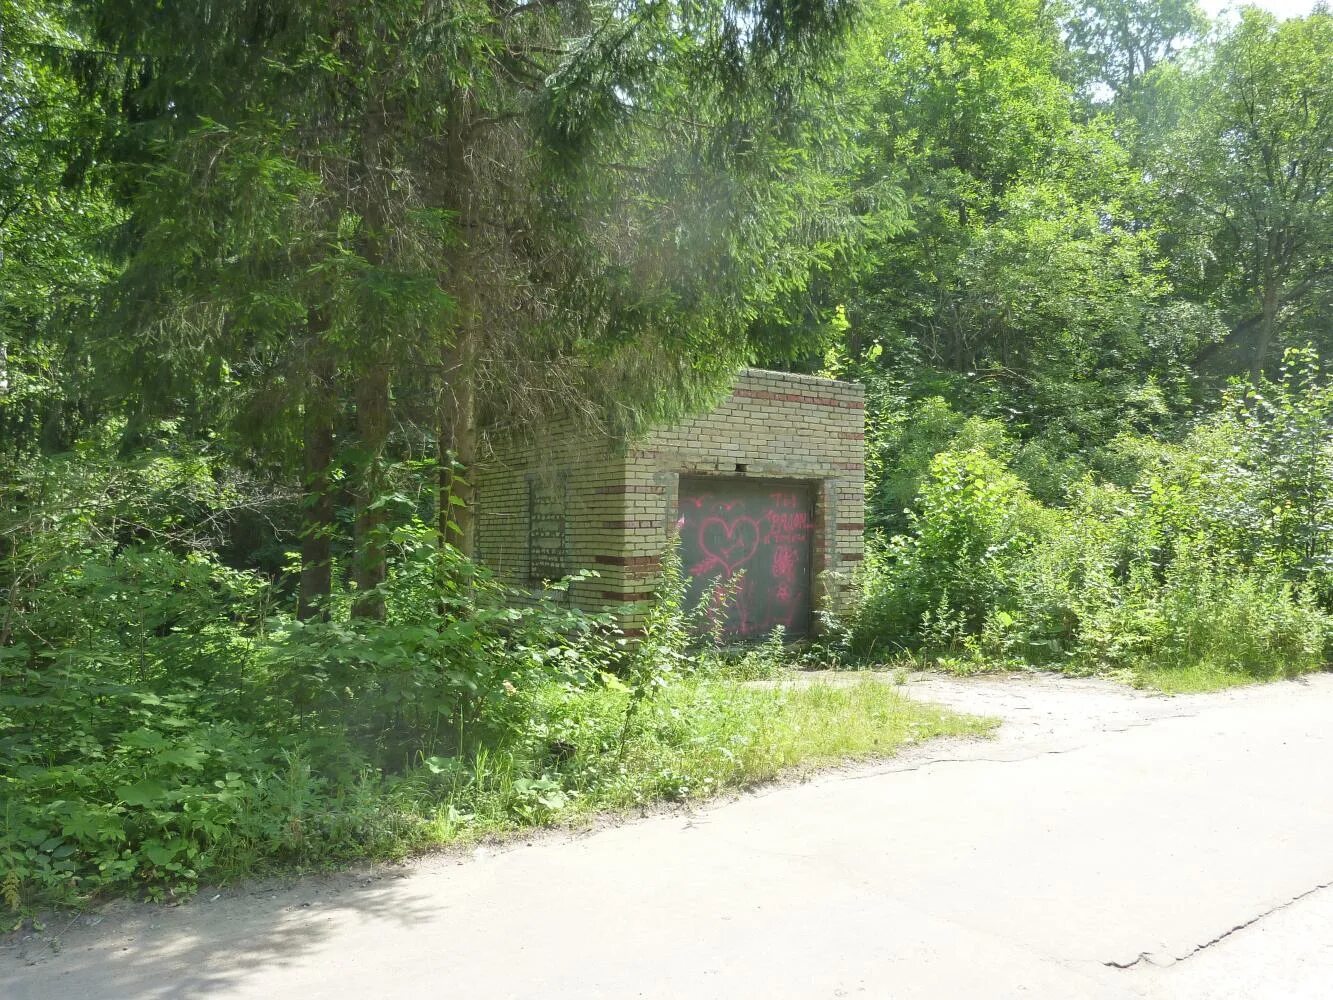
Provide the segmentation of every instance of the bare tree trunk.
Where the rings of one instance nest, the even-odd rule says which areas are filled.
[[[355,496],[356,514],[354,528],[355,548],[351,575],[359,593],[352,607],[352,617],[383,620],[385,616],[384,598],[378,589],[387,577],[387,552],[383,535],[386,522],[384,511],[375,504],[382,497],[384,482],[383,455],[388,436],[390,383],[387,363],[380,359],[371,362],[359,376],[356,387],[357,431],[361,464]]]
[[[1276,327],[1279,304],[1279,283],[1275,275],[1270,272],[1265,277],[1259,331],[1256,339],[1251,362],[1251,378],[1257,380],[1262,373],[1270,350]]]
[[[334,392],[335,366],[319,344],[315,344],[316,353],[310,368],[303,428],[305,494],[302,513],[301,550],[302,563],[297,616],[302,621],[317,617],[328,619],[327,605],[332,583],[332,541],[335,506],[328,473],[334,457],[334,422],[336,410]],[[322,319],[312,316],[312,332],[322,336]]]
[[[386,610],[381,586],[387,578],[386,515],[379,503],[384,495],[384,454],[387,444],[390,415],[390,338],[373,307],[362,316],[364,338],[354,374],[358,468],[353,496],[355,509],[352,577],[357,593],[351,611],[351,617],[384,621]],[[386,234],[385,197],[381,144],[386,133],[385,107],[377,98],[363,123],[360,149],[361,161],[357,166],[362,221],[358,244],[365,262],[373,271],[385,263]]]
[[[452,544],[454,529],[452,494],[453,480],[453,446],[452,427],[449,414],[451,409],[447,399],[449,388],[447,383],[441,387],[437,404],[436,441],[437,450],[436,455],[437,466],[436,525],[437,542],[441,549],[448,544]]]
[[[452,496],[457,497],[453,518],[456,528],[453,543],[468,557],[475,556],[476,533],[475,528],[476,509],[477,437],[473,372],[475,361],[474,340],[470,322],[465,322],[463,352],[462,376],[455,390],[456,406],[453,433],[453,450],[456,464],[450,487]]]
[[[467,153],[470,103],[467,94],[460,94],[450,107],[446,153],[446,169],[453,196],[452,205],[461,233],[451,273],[451,285],[459,316],[453,345],[445,359],[439,423],[441,466],[440,471],[440,538],[469,557],[475,556],[475,532],[477,441],[475,385],[479,323],[473,241],[477,236],[470,193],[473,179]]]
[[[475,556],[476,467],[478,439],[472,369],[475,365],[475,343],[470,324],[464,320],[458,331],[456,343],[446,359],[438,422],[438,534],[441,541],[453,546],[469,557]]]

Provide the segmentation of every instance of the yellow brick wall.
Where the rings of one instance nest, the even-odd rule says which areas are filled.
[[[573,604],[591,610],[615,609],[619,606],[602,598],[608,569],[618,570],[614,564],[623,544],[623,498],[618,490],[623,481],[624,451],[622,443],[577,431],[570,422],[547,427],[535,440],[512,441],[497,433],[492,442],[493,457],[477,471],[477,556],[505,582],[538,593],[540,588],[531,586],[529,558],[529,489],[556,495],[563,489],[565,509],[566,570],[594,569],[603,577],[575,584],[567,597]]]
[[[478,555],[508,582],[526,585],[528,478],[549,484],[563,478],[566,492],[569,569],[591,568],[600,576],[576,587],[570,598],[580,607],[616,611],[630,633],[642,626],[647,601],[655,587],[660,557],[675,522],[680,474],[802,480],[814,484],[816,499],[815,572],[828,587],[815,592],[819,606],[836,605],[843,585],[835,575],[851,573],[864,555],[864,393],[859,385],[800,375],[747,369],[739,373],[731,393],[715,410],[655,431],[628,445],[575,433],[570,425],[551,427],[539,441],[519,446],[499,443],[496,458],[479,472]]]

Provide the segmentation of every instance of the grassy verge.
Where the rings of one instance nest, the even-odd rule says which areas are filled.
[[[919,654],[889,663],[886,667],[904,670],[934,670],[958,676],[1018,671],[1065,674],[1069,676],[1095,676],[1170,695],[1218,692],[1233,688],[1291,679],[1329,667],[1307,663],[1297,666],[1282,664],[1264,670],[1248,669],[1210,661],[1175,664],[1142,662],[1134,666],[1100,671],[1086,669],[1064,670],[1049,664],[1031,664],[1014,660],[989,660],[975,655],[933,657]],[[886,669],[878,664],[875,669]]]
[[[996,723],[910,700],[878,680],[867,678],[855,684],[756,687],[725,679],[687,678],[669,686],[625,723],[629,694],[613,688],[571,690],[553,686],[518,696],[530,699],[523,714],[536,723],[508,744],[479,755],[467,766],[429,762],[397,783],[392,806],[405,835],[377,845],[377,853],[436,847],[660,803],[694,802],[819,766],[891,755],[907,745],[938,737],[987,735]]]
[[[420,757],[405,773],[390,775],[367,769],[351,774],[321,773],[304,749],[283,750],[278,765],[228,773],[210,796],[194,795],[195,810],[226,800],[226,812],[191,827],[191,869],[133,869],[134,855],[122,840],[64,849],[53,842],[28,848],[30,870],[42,871],[44,852],[60,851],[47,879],[23,878],[17,866],[0,875],[0,892],[14,920],[50,905],[70,906],[139,888],[152,898],[189,895],[200,882],[217,883],[260,874],[306,870],[368,858],[389,858],[662,803],[699,801],[799,770],[892,754],[906,745],[936,737],[984,735],[994,723],[910,700],[870,677],[857,683],[755,686],[738,682],[734,675],[680,676],[628,713],[632,693],[616,682],[581,686],[550,684],[512,691],[509,734],[463,757]],[[84,876],[85,871],[105,868],[107,858],[124,860],[126,873],[114,879]],[[118,816],[128,827],[139,819],[120,805]],[[51,773],[34,772],[27,780],[56,780]],[[83,808],[92,810],[96,788]],[[184,800],[188,789],[168,793]],[[155,821],[186,823],[163,815]]]
[[[1279,669],[1263,673],[1240,671],[1209,663],[1200,663],[1182,667],[1157,667],[1145,664],[1132,674],[1135,686],[1171,695],[1214,692],[1239,687],[1292,679],[1315,671],[1308,669],[1291,670]]]
[[[769,781],[792,769],[892,754],[905,745],[940,736],[968,736],[986,734],[994,724],[908,699],[880,681],[868,677],[853,685],[742,686],[728,680],[691,680],[671,687],[638,718],[627,740],[623,757],[599,751],[608,744],[607,722],[616,725],[623,716],[624,700],[613,692],[598,692],[599,705],[584,696],[580,704],[575,738],[585,750],[575,755],[569,774],[579,782],[588,804],[595,808],[616,808],[653,800],[675,800],[704,797],[719,791]],[[570,719],[565,706],[557,706],[553,716]]]

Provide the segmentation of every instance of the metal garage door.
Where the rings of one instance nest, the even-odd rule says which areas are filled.
[[[813,543],[815,534],[813,487],[809,483],[717,477],[681,478],[679,494],[679,532],[683,569],[688,583],[687,600],[692,608],[702,599],[716,606],[719,594],[734,586],[735,595],[725,613],[724,635],[730,639],[761,639],[781,623],[789,636],[807,635],[811,628]]]

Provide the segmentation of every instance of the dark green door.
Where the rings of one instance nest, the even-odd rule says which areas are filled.
[[[688,583],[687,600],[692,608],[702,600],[711,619],[721,619],[724,637],[735,640],[760,640],[781,624],[788,636],[802,636],[810,633],[812,609],[812,572],[815,531],[813,487],[808,483],[716,477],[699,477],[680,480],[678,526],[683,570]]]

